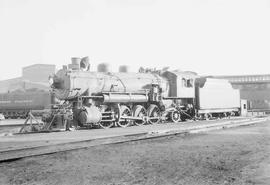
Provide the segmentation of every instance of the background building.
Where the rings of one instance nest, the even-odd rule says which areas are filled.
[[[0,93],[5,93],[9,92],[18,91],[18,90],[23,91],[31,89],[47,90],[49,89],[48,78],[49,76],[54,74],[56,69],[56,65],[46,64],[35,64],[33,65],[27,66],[22,69],[22,75],[21,77],[0,81]]]
[[[34,82],[42,82],[46,83],[48,82],[48,78],[49,76],[54,74],[55,72],[55,65],[47,64],[36,64],[28,66],[22,68],[22,77],[24,80],[28,80]]]
[[[223,76],[214,76],[218,78],[228,79],[231,83],[233,87],[240,90],[240,95],[241,99],[246,99],[248,102],[248,108],[251,112],[252,111],[270,112],[270,74],[265,74],[261,75],[255,75]]]

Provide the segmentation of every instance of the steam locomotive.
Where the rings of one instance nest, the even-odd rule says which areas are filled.
[[[54,76],[50,78],[50,84],[54,95],[60,100],[66,101],[61,108],[62,112],[72,119],[74,125],[83,126],[99,126],[103,128],[109,128],[113,126],[127,127],[132,124],[138,125],[153,124],[166,121],[177,122],[187,119],[208,119],[215,116],[226,116],[238,114],[240,109],[240,99],[239,90],[233,89],[229,82],[225,80],[200,77],[194,72],[190,72],[162,70],[146,70],[142,68],[139,73],[129,72],[125,66],[121,66],[119,72],[110,72],[105,64],[99,64],[97,72],[91,71],[88,57],[82,58],[72,58],[72,63],[57,72]]]

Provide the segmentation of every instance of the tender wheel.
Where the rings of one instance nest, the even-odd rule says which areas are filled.
[[[123,105],[120,106],[119,116],[117,124],[121,127],[128,127],[130,124],[131,122],[132,121],[123,117],[129,116],[132,116],[132,112],[131,111],[127,106]]]
[[[136,120],[135,119],[134,124],[141,126],[139,125],[143,125],[147,123],[145,117],[147,116],[147,112],[145,108],[143,106],[139,105],[138,105],[134,107],[133,112],[133,116],[135,117],[142,118],[142,120]]]
[[[179,111],[174,111],[170,113],[170,117],[171,121],[173,121],[175,123],[179,122],[181,120],[181,116]]]
[[[147,114],[149,118],[148,122],[151,124],[155,124],[160,122],[161,117],[161,113],[160,110],[157,105],[152,105],[154,104],[150,105],[147,111]]]

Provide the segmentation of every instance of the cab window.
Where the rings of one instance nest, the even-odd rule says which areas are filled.
[[[187,86],[188,88],[192,88],[193,86],[193,79],[188,79],[187,82]]]
[[[182,87],[187,87],[187,82],[185,78],[182,78]]]

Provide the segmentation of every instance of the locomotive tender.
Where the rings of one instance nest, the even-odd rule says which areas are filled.
[[[220,80],[225,86],[218,84],[218,80],[213,80],[218,86],[215,90],[215,85],[211,84],[211,79],[205,78],[201,78],[193,72],[171,71],[152,71],[136,73],[127,71],[125,67],[121,65],[120,72],[109,72],[105,64],[99,64],[97,73],[89,70],[90,66],[88,60],[88,56],[83,58],[72,58],[72,63],[60,70],[50,79],[52,91],[57,98],[66,102],[67,108],[72,114],[74,124],[81,126],[89,126],[98,125],[103,128],[108,128],[117,125],[123,127],[133,124],[138,125],[158,123],[161,121],[169,121],[178,122],[187,118],[191,119],[199,117],[202,118],[208,118],[214,115],[229,114],[233,115],[239,111],[240,105],[240,100],[239,91],[232,88],[228,81]],[[211,92],[211,97],[216,97],[213,107],[209,107],[205,101],[205,92]],[[209,86],[210,88],[204,92],[203,86]],[[218,105],[225,102],[218,99],[225,99],[226,105]],[[207,101],[211,100],[209,96]],[[199,94],[203,94],[201,98]]]

